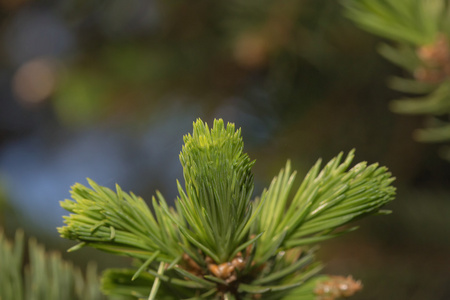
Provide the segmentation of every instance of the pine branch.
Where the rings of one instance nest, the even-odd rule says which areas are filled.
[[[154,217],[149,208],[143,200],[133,194],[128,194],[122,191],[118,185],[115,192],[105,187],[98,186],[93,180],[88,180],[93,189],[88,188],[80,184],[76,184],[72,189],[71,193],[74,201],[68,200],[61,202],[61,206],[74,214],[64,217],[66,226],[57,228],[62,237],[81,241],[80,246],[88,245],[109,252],[146,260],[156,251],[160,251],[159,260],[169,262],[181,255],[182,251],[178,245],[178,238],[173,224],[162,211],[162,206],[167,206],[162,196],[159,197],[160,205],[155,200],[152,204],[158,218]]]
[[[108,294],[131,295],[153,299],[273,299],[281,299],[307,285],[322,268],[320,262],[315,262],[315,244],[348,231],[338,230],[341,226],[364,216],[385,213],[379,208],[394,199],[395,189],[391,185],[393,179],[384,167],[362,163],[350,168],[354,156],[353,150],[341,164],[342,152],[321,169],[319,160],[309,173],[292,198],[291,191],[295,177],[288,162],[259,200],[250,201],[253,188],[252,162],[244,152],[240,132],[230,123],[225,127],[223,120],[216,120],[211,129],[200,120],[194,123],[193,134],[185,136],[180,159],[184,169],[185,191],[178,182],[180,196],[175,205],[176,211],[169,208],[161,194],[152,200],[154,215],[142,199],[125,193],[117,186],[115,192],[91,182],[92,190],[77,183],[72,190],[73,201],[67,200],[60,204],[72,214],[64,218],[67,225],[58,229],[63,237],[81,241],[79,248],[86,245],[118,254],[131,256],[137,259],[137,269],[111,270],[104,274],[103,289]]]
[[[410,72],[413,78],[392,78],[389,83],[390,87],[401,92],[418,95],[418,97],[402,99],[393,101],[390,106],[394,112],[406,114],[424,114],[432,117],[450,113],[450,95],[449,91],[450,77],[450,6],[447,0],[432,0],[428,1],[412,0],[346,0],[342,2],[346,9],[345,14],[359,26],[367,31],[393,41],[394,45],[383,45],[379,48],[380,54],[390,61]],[[418,130],[414,135],[415,139],[423,142],[450,141],[449,122],[443,123],[437,126]],[[444,153],[444,157],[449,155]]]
[[[346,9],[346,15],[361,27],[366,30],[380,36],[393,40],[417,45],[421,45],[430,43],[436,38],[440,26],[439,22],[442,14],[444,2],[441,0],[431,0],[426,2],[418,0],[388,0],[384,1],[380,0],[348,0],[342,2]]]
[[[89,264],[85,276],[83,276],[82,272],[71,264],[62,260],[59,253],[46,253],[43,247],[33,239],[28,242],[29,254],[29,263],[23,271],[24,257],[24,234],[19,229],[16,233],[14,242],[8,242],[2,232],[0,232],[0,299],[29,300],[93,300],[108,299],[100,293],[100,284],[97,272],[97,267],[93,264]]]
[[[216,120],[211,130],[200,119],[194,125],[193,135],[188,134],[184,139],[185,144],[180,155],[180,160],[183,167],[186,189],[186,194],[179,188],[181,196],[180,203],[190,228],[184,227],[185,231],[190,233],[199,243],[210,249],[217,256],[216,262],[221,263],[229,260],[231,255],[241,242],[244,228],[251,216],[252,208],[250,202],[253,190],[253,176],[250,169],[255,162],[251,162],[247,154],[243,153],[243,143],[239,130],[235,131],[234,124],[228,124],[226,129],[222,120]]]
[[[258,230],[265,232],[260,241],[258,251],[264,259],[272,246],[274,241],[279,239],[280,233],[283,232],[282,239],[278,240],[279,247],[288,249],[296,246],[313,244],[339,235],[344,232],[335,232],[339,227],[364,216],[384,212],[379,209],[392,200],[395,194],[395,189],[390,185],[394,179],[386,169],[375,164],[369,166],[365,163],[360,163],[349,170],[348,169],[354,157],[354,150],[348,154],[346,160],[341,163],[342,153],[332,160],[320,171],[321,160],[319,160],[306,176],[293,198],[289,199],[290,193],[296,174],[290,171],[291,167],[289,160],[286,166],[272,182],[268,190],[264,191],[261,199],[266,201],[258,222]]]

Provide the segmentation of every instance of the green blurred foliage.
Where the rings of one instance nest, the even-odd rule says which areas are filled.
[[[2,231],[0,231],[0,299],[35,300],[44,300],[59,299],[74,300],[78,299],[89,300],[113,299],[118,300],[125,300],[125,298],[119,297],[104,297],[100,291],[100,279],[98,274],[96,265],[92,264],[88,265],[84,275],[79,268],[75,267],[70,263],[62,260],[59,253],[46,253],[44,247],[38,244],[35,239],[30,239],[26,246],[23,231],[18,230],[15,235],[13,242],[7,240]],[[28,255],[23,253],[26,247],[28,250]]]
[[[403,93],[402,99],[393,101],[390,106],[392,111],[404,114],[418,114],[425,115],[429,121],[425,123],[425,128],[414,131],[414,139],[423,142],[448,142],[450,138],[450,125],[449,121],[450,103],[450,48],[449,39],[450,25],[448,21],[450,14],[450,4],[444,0],[417,1],[413,0],[389,0],[385,1],[347,0],[342,3],[346,6],[345,14],[364,30],[391,40],[391,44],[382,44],[379,48],[379,52],[388,60],[404,69],[409,73],[404,77],[393,76],[389,81],[390,87]],[[449,156],[447,147],[440,150],[444,159]]]
[[[288,120],[296,119],[314,102],[322,101],[329,93],[336,97],[337,89],[365,86],[374,78],[374,73],[383,71],[386,65],[380,64],[372,48],[374,41],[357,31],[342,17],[339,5],[331,1],[292,0],[272,1],[245,1],[236,0],[220,2],[198,1],[193,4],[180,1],[153,1],[151,6],[143,6],[142,9],[155,10],[154,22],[147,26],[141,19],[135,20],[135,30],[130,29],[130,7],[140,1],[134,1],[126,5],[119,1],[87,3],[80,1],[68,1],[63,10],[67,19],[75,23],[81,46],[76,56],[67,61],[58,91],[53,101],[62,122],[72,123],[73,115],[66,119],[68,110],[79,116],[79,123],[94,122],[99,118],[120,113],[146,115],[153,109],[156,102],[171,96],[182,95],[191,102],[199,102],[213,109],[231,97],[238,97],[250,102],[252,108],[258,109],[262,94],[269,99],[272,110],[264,113]],[[96,18],[94,22],[89,22],[91,18]]]

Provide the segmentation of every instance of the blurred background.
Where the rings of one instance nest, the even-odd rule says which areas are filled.
[[[0,225],[11,238],[16,228],[23,228],[28,235],[37,237],[49,249],[64,250],[74,244],[60,239],[55,227],[62,225],[63,211],[57,202],[70,197],[69,187],[76,182],[86,183],[86,176],[103,185],[111,187],[116,183],[149,201],[158,189],[170,200],[176,199],[176,179],[182,179],[182,170],[178,160],[183,135],[192,130],[192,123],[198,116],[209,123],[218,116],[242,128],[246,150],[257,161],[254,170],[257,196],[289,158],[302,177],[319,157],[328,160],[340,152],[356,148],[356,161],[378,162],[387,166],[397,178],[398,197],[388,208],[395,212],[389,216],[373,217],[360,222],[361,230],[322,245],[321,258],[327,263],[326,274],[351,275],[363,281],[365,289],[352,299],[450,299],[450,163],[439,157],[437,144],[418,144],[411,137],[412,131],[422,125],[423,118],[393,114],[388,108],[389,101],[400,96],[386,87],[386,77],[403,72],[381,58],[374,49],[381,41],[358,29],[342,16],[342,9],[337,1],[321,0],[230,0],[224,1],[124,0],[0,0]],[[96,260],[101,267],[123,265],[130,263],[93,250],[85,249],[63,256],[83,267],[88,260]]]

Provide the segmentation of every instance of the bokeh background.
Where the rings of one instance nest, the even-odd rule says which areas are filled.
[[[57,202],[69,197],[70,186],[76,182],[86,183],[86,176],[103,185],[113,187],[115,182],[148,200],[158,189],[169,199],[176,199],[176,179],[182,179],[182,171],[178,159],[183,135],[191,131],[193,121],[199,117],[208,122],[220,117],[242,128],[247,153],[255,159],[256,195],[260,193],[289,158],[301,176],[320,158],[328,160],[340,152],[356,148],[357,161],[379,162],[389,167],[397,179],[398,197],[389,207],[394,214],[360,221],[361,229],[344,237],[322,244],[320,255],[327,264],[325,273],[351,275],[363,281],[365,289],[352,299],[450,299],[450,163],[439,156],[439,145],[416,143],[411,133],[422,125],[422,117],[396,115],[388,110],[389,101],[401,95],[387,88],[386,78],[401,71],[382,59],[375,51],[380,40],[358,29],[344,17],[338,1],[322,0],[222,0],[215,1],[145,0],[0,0],[0,225],[10,238],[17,227],[24,228],[28,235],[37,237],[49,249],[63,251],[73,244],[58,237],[55,227],[62,225],[63,211]],[[124,265],[129,261],[87,249],[63,256],[83,267],[88,260],[96,260],[101,267]]]

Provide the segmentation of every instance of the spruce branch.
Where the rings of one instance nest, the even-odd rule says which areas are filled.
[[[396,190],[391,185],[393,179],[386,168],[362,163],[350,167],[355,154],[351,151],[342,163],[342,152],[322,168],[320,160],[312,168],[295,193],[291,195],[295,177],[289,162],[257,200],[251,201],[253,189],[252,161],[243,151],[243,142],[239,131],[230,122],[225,126],[223,120],[215,120],[212,129],[199,119],[194,124],[193,133],[185,136],[180,158],[184,173],[185,189],[177,182],[180,195],[175,204],[175,209],[169,208],[160,192],[152,201],[153,214],[141,198],[125,193],[117,186],[115,192],[89,181],[92,189],[76,183],[72,190],[72,199],[60,203],[71,214],[65,217],[65,226],[58,229],[62,237],[82,242],[74,250],[86,245],[102,250],[136,258],[136,268],[105,271],[102,283],[103,290],[108,294],[128,295],[150,299],[290,299],[288,295],[303,295],[301,299],[313,299],[314,293],[310,284],[322,267],[321,262],[315,262],[316,243],[337,236],[352,229],[339,229],[345,224],[368,215],[384,213],[380,208],[393,199]]]

